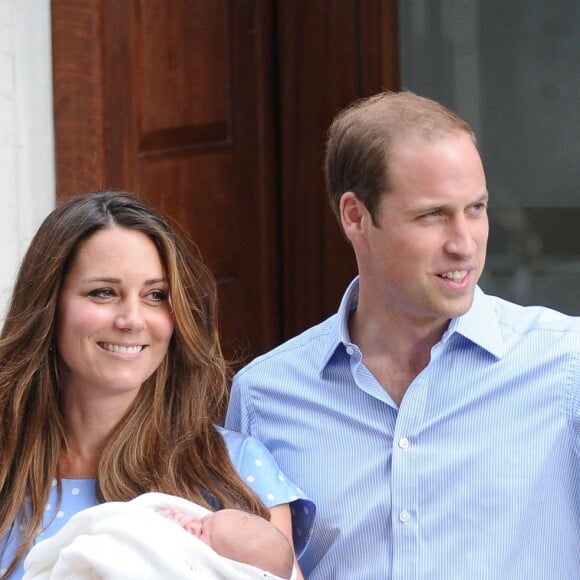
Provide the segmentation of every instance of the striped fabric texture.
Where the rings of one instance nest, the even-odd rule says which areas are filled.
[[[433,347],[430,364],[415,378],[398,408],[365,367],[358,347],[350,342],[347,325],[348,312],[357,306],[357,279],[346,292],[337,314],[250,363],[235,376],[226,427],[254,435],[267,446],[283,470],[316,504],[317,514],[312,537],[300,561],[303,572],[311,580],[415,580],[578,580],[580,576],[580,320],[542,307],[522,307],[485,294],[478,288],[470,312],[452,321],[440,342]]]

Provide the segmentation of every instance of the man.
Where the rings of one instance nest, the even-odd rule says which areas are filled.
[[[524,308],[484,294],[476,285],[484,267],[488,231],[486,179],[472,130],[461,118],[437,103],[407,92],[382,94],[355,104],[337,116],[328,134],[326,172],[333,208],[355,253],[359,275],[348,288],[337,314],[247,365],[235,378],[226,425],[261,438],[284,470],[317,505],[317,520],[311,541],[300,563],[307,578],[319,580],[360,579],[481,580],[579,579],[580,575],[580,320],[540,307]]]

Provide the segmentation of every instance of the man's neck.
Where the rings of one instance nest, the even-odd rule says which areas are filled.
[[[429,364],[432,348],[441,338],[447,325],[413,324],[398,317],[394,317],[385,312],[370,311],[365,308],[365,304],[359,302],[358,308],[350,314],[349,327],[351,339],[361,350],[364,364],[395,402],[400,404],[407,389],[414,379]]]

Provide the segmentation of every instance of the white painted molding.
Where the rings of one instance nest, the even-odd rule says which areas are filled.
[[[0,0],[0,265],[0,312],[4,312],[20,261],[38,226],[55,205],[54,131],[52,97],[52,70],[50,8],[50,0]]]

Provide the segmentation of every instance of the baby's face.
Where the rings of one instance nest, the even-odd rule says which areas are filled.
[[[176,510],[163,510],[164,514],[175,522],[179,524],[187,531],[205,543],[216,551],[220,551],[221,545],[229,543],[233,534],[237,541],[239,537],[238,533],[242,525],[248,519],[248,515],[236,510],[230,510],[226,509],[199,518],[185,514]]]
[[[290,576],[293,560],[291,547],[284,535],[271,524],[258,516],[249,514],[236,509],[224,509],[201,518],[194,517],[178,510],[159,510],[164,515],[206,544],[217,553],[229,559],[248,564],[270,571],[276,575],[286,577]]]
[[[232,559],[239,560],[240,553],[246,551],[248,544],[263,532],[264,521],[257,517],[234,509],[224,509],[206,516],[200,519],[186,516],[180,523],[187,530],[220,554]]]
[[[281,551],[286,555],[290,552],[290,566],[292,562],[291,548],[283,534],[267,521],[257,516],[233,509],[223,509],[202,520],[202,531],[206,538],[206,543],[210,543],[215,552],[227,558],[273,572],[281,576],[280,572],[274,571],[280,567]]]
[[[241,542],[240,532],[244,529],[243,525],[245,524],[249,516],[241,511],[233,509],[225,509],[205,516],[197,521],[197,528],[194,534],[201,540],[218,552],[231,558],[231,543],[237,544]]]
[[[201,519],[177,509],[169,508],[171,509],[161,509],[157,511],[161,514],[180,526],[185,530],[198,538],[212,548],[214,548],[212,540],[212,536],[214,528],[213,521],[215,514],[211,513]]]
[[[181,525],[189,532],[208,545],[209,547],[214,548],[212,537],[215,533],[214,520],[214,515],[213,513],[201,518],[189,517],[186,519],[182,520]]]

